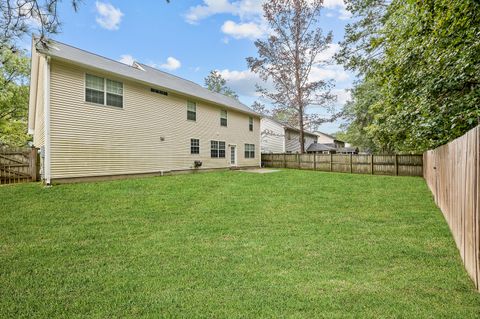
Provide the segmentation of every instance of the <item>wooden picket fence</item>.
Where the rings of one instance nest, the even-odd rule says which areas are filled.
[[[434,200],[441,210],[449,226],[467,271],[475,284],[476,288],[480,291],[480,180],[480,125],[450,143],[424,153],[424,177],[434,196]]]
[[[7,184],[36,181],[39,180],[39,162],[38,149],[34,148],[0,148],[0,184]]]
[[[262,154],[262,164],[264,167],[279,168],[291,168],[321,171],[367,174],[382,175],[423,176],[423,155],[361,155],[353,154],[349,155],[339,154],[267,154]]]

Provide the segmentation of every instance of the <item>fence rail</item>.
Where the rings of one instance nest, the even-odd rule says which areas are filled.
[[[285,154],[262,154],[262,164],[264,167],[281,168],[291,168],[324,171],[384,175],[419,176],[423,175],[423,155],[362,155],[324,154]]]
[[[39,172],[38,149],[34,148],[19,148],[15,149],[9,148],[0,148],[0,184],[8,184],[26,182],[37,181],[39,177],[38,170]]]
[[[455,140],[434,150],[424,152],[424,177],[434,196],[435,201],[441,210],[449,226],[467,271],[474,282],[478,291],[480,289],[480,183],[480,125]]]

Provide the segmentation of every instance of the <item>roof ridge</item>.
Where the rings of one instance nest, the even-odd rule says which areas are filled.
[[[247,107],[249,107],[237,99],[234,98],[221,93],[212,91],[193,81],[188,79],[183,78],[179,76],[163,71],[155,67],[142,63],[143,62],[133,61],[136,63],[142,66],[142,67],[146,67],[154,70],[155,71],[165,74],[175,77],[184,81],[187,81],[197,86],[214,94],[229,98],[230,99]]]
[[[222,107],[229,108],[257,116],[261,116],[239,100],[210,90],[193,81],[158,69],[143,63],[135,61],[130,65],[74,46],[60,41],[53,40],[49,40],[50,45],[44,46],[34,44],[33,48],[44,54],[57,58],[80,63],[87,66],[96,68],[130,78],[136,81],[141,81],[150,85],[158,85],[170,90],[176,91],[187,96],[196,97],[210,102]]]
[[[88,54],[94,55],[96,56],[116,63],[133,69],[137,70],[139,70],[132,65],[129,65],[127,64],[102,55],[92,52],[86,50],[69,44],[59,41],[51,39],[47,39],[47,41],[51,41],[52,42],[61,44],[77,50],[79,50]],[[47,49],[48,51],[48,46]]]

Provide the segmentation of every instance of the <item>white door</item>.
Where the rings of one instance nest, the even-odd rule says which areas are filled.
[[[237,156],[236,147],[235,145],[231,145],[230,148],[230,165],[232,166],[236,166],[237,164],[236,158]]]

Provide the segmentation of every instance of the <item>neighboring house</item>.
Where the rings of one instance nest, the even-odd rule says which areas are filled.
[[[331,149],[328,153],[346,154],[358,154],[359,151],[358,148],[353,147],[349,144],[343,141],[337,139],[331,135],[322,132],[316,131],[315,133],[318,137],[318,143],[322,145]],[[327,151],[326,150],[322,153],[327,153]],[[315,146],[318,148],[320,146]]]
[[[333,145],[333,147],[326,144],[319,143],[315,142],[310,145],[306,151],[307,153],[326,154],[334,154],[338,151],[337,150]]]
[[[345,147],[345,142],[341,141],[330,135],[319,131],[315,131],[315,133],[318,137],[318,143],[325,144],[331,147],[337,148],[341,148]]]
[[[237,100],[210,91],[194,83],[139,63],[130,66],[57,42],[51,42],[48,49],[33,40],[30,91],[29,116],[28,128],[34,139],[34,145],[41,148],[42,176],[46,183],[80,178],[137,174],[162,174],[169,171],[190,170],[201,164],[201,169],[237,167],[259,167],[261,162],[260,149],[260,116]]]
[[[359,149],[355,147],[341,147],[343,148],[339,148],[335,151],[339,154],[357,154],[359,153]]]
[[[261,147],[262,153],[300,153],[301,149],[300,134],[300,130],[289,125],[282,123],[267,117],[263,117],[261,120],[260,131],[261,129]],[[308,131],[304,131],[304,143],[305,151],[313,143],[317,142],[317,135]]]

